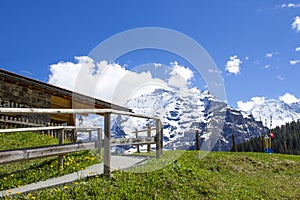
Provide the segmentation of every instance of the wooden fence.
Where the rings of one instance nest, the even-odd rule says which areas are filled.
[[[23,128],[9,129],[1,129],[0,134],[15,132],[34,131],[49,131],[47,132],[56,131],[58,134],[59,144],[39,147],[35,147],[0,151],[0,164],[4,164],[8,163],[41,158],[52,156],[58,156],[58,162],[59,166],[63,166],[63,154],[98,148],[100,154],[103,147],[104,149],[104,175],[109,178],[111,178],[111,146],[124,145],[148,145],[149,149],[151,144],[156,144],[156,158],[159,158],[162,153],[163,143],[163,136],[162,127],[160,119],[123,111],[108,109],[45,109],[23,108],[0,108],[0,114],[87,114],[91,113],[104,115],[104,139],[102,139],[102,131],[100,127],[84,127],[64,126]],[[123,115],[154,120],[156,125],[155,129],[156,131],[155,136],[151,136],[151,128],[148,127],[147,132],[147,137],[142,137],[130,138],[111,138],[111,114]],[[76,142],[69,144],[64,144],[65,132],[74,130],[89,133],[89,141],[85,142]],[[98,132],[98,137],[96,141],[91,141],[91,133],[94,129]],[[140,131],[136,131],[137,134]]]
[[[10,128],[25,127],[35,127],[52,126],[58,126],[59,124],[50,123],[40,120],[36,120],[23,117],[17,116],[0,115],[0,128],[10,127]]]

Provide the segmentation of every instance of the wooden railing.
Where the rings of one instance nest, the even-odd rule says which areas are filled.
[[[58,162],[59,166],[63,166],[63,154],[85,150],[98,148],[100,152],[103,147],[104,149],[104,175],[109,178],[111,178],[111,146],[124,145],[148,145],[148,148],[152,144],[156,144],[156,158],[159,158],[162,153],[163,143],[163,133],[160,119],[128,112],[109,109],[46,109],[24,108],[0,108],[0,114],[78,114],[89,114],[91,113],[104,115],[104,139],[102,139],[102,130],[98,127],[87,127],[85,128],[81,127],[65,126],[43,127],[8,129],[1,129],[0,134],[4,134],[10,132],[39,131],[52,131],[57,130],[58,134],[59,144],[55,145],[9,150],[4,150],[0,151],[0,164],[15,162],[31,159],[35,159],[58,155]],[[154,137],[151,136],[151,128],[148,127],[147,137],[125,138],[111,138],[111,114],[124,115],[134,117],[150,119],[155,121],[155,126],[156,133]],[[64,144],[65,135],[65,131],[71,130],[75,130],[85,132],[93,130],[98,130],[98,137],[96,141],[92,141],[90,137],[89,142],[77,142],[69,144]],[[89,134],[91,137],[91,132]]]
[[[4,115],[0,115],[0,127],[3,128],[7,127],[12,128],[16,128],[21,126],[26,127],[40,127],[49,125],[54,126],[60,125],[58,124],[53,124],[55,123],[48,124],[50,123],[40,120],[36,120],[23,117],[19,116],[12,116]]]

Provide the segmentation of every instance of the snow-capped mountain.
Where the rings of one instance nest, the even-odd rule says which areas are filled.
[[[236,110],[230,107],[225,103],[217,99],[207,91],[201,92],[196,88],[183,91],[173,91],[165,89],[157,89],[152,92],[138,96],[128,100],[127,107],[131,108],[134,112],[161,118],[163,124],[164,144],[164,149],[195,149],[195,133],[198,129],[200,136],[201,144],[204,150],[221,150],[226,151],[230,149],[232,145],[232,133],[236,136],[237,144],[252,137],[257,136],[265,130],[262,123],[255,120],[252,116],[242,111]],[[118,117],[114,123],[113,130],[115,137],[135,137],[135,130],[145,129],[147,125],[151,121],[125,117]]]
[[[300,101],[290,102],[278,99],[266,99],[263,97],[254,97],[248,102],[239,102],[238,104],[240,108],[240,109],[252,114],[256,120],[262,120],[265,126],[270,127],[271,119],[272,117],[272,128],[283,125],[288,122],[294,121],[300,119]]]

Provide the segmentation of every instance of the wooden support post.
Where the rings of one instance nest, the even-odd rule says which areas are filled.
[[[199,150],[200,150],[200,146],[199,135],[199,130],[196,130],[196,149]]]
[[[156,120],[156,157],[157,159],[160,158],[161,141],[161,136],[160,132],[161,132],[160,124],[160,120]]]
[[[110,147],[111,141],[111,135],[110,131],[111,121],[111,115],[110,113],[106,113],[104,117],[104,176],[110,179],[111,179],[111,171],[110,167],[111,163],[111,151]]]
[[[236,139],[234,134],[232,134],[232,150],[233,152],[237,152]]]
[[[59,138],[59,143],[60,145],[64,143],[64,129],[60,129],[62,130],[59,130],[59,137],[58,140]],[[62,169],[63,165],[63,155],[59,155],[58,158],[58,167],[61,167]]]
[[[77,129],[75,128],[73,132],[73,135],[72,140],[74,143],[77,142]]]
[[[88,131],[89,135],[89,141],[92,141],[92,131],[90,130]]]
[[[160,131],[160,156],[163,152],[163,127],[161,122],[159,119]]]
[[[151,126],[149,122],[148,126],[147,135],[148,138],[151,137]],[[147,147],[147,152],[150,152],[151,150],[151,144],[148,144]]]
[[[97,137],[98,141],[98,145],[99,143],[98,150],[100,157],[102,154],[102,146],[99,144],[101,144],[102,136],[102,130],[103,129],[99,128],[98,127],[97,132],[98,136],[97,134],[98,138]]]
[[[135,145],[137,146],[137,153],[140,153],[140,146],[139,145]],[[138,137],[138,130],[136,130],[135,135],[137,139]]]

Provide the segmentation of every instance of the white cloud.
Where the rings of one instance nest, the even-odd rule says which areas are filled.
[[[267,69],[271,66],[268,64],[267,65],[266,64],[264,68]]]
[[[279,53],[277,52],[272,52],[268,53],[264,56],[267,58],[271,58],[275,55]]]
[[[163,65],[160,63],[154,63],[154,66],[157,67],[161,67]]]
[[[295,32],[300,32],[300,17],[298,16],[296,16],[293,23],[292,24],[292,29],[295,29],[297,31]]]
[[[300,47],[298,47],[294,50],[298,52],[299,50],[300,52]]]
[[[270,58],[274,55],[272,53],[268,53],[264,56],[267,58]]]
[[[299,8],[300,6],[300,4],[297,4],[289,3],[287,4],[283,4],[278,7],[285,8]]]
[[[298,99],[293,95],[289,93],[285,93],[284,95],[279,97],[279,101],[280,100],[288,104],[290,104],[295,103],[300,101],[299,99]]]
[[[183,66],[178,65],[178,63],[177,62],[174,62],[170,63],[172,70],[170,73],[170,77],[168,81],[168,85],[172,87],[181,88],[187,88],[190,83],[190,82],[194,75],[192,71],[188,68],[186,68]]]
[[[248,56],[244,58],[246,59],[244,60],[249,60],[249,56]]]
[[[265,103],[265,97],[253,97],[252,96],[251,101],[245,101],[247,102],[239,101],[238,100],[237,105],[239,109],[244,111],[247,112],[251,111],[255,105],[261,105]]]
[[[122,105],[128,100],[128,98],[138,94],[150,92],[157,88],[164,88],[175,87],[178,89],[186,89],[194,76],[193,72],[189,69],[183,66],[181,66],[176,62],[170,64],[171,70],[169,77],[163,79],[165,80],[153,77],[153,74],[149,71],[139,73],[127,70],[125,67],[115,63],[109,63],[104,60],[96,63],[92,58],[85,56],[75,57],[75,62],[60,62],[56,64],[52,64],[50,67],[49,83],[61,87],[107,101]],[[153,67],[164,67],[160,64],[156,63]]]
[[[90,69],[94,67],[94,65],[93,60],[85,56],[80,56],[82,57],[75,57],[75,59],[76,63],[68,62],[58,62],[60,63],[50,65],[50,70],[49,83],[54,85],[68,89],[74,89],[76,81],[76,77],[78,76],[79,71],[83,68]]]
[[[300,60],[291,60],[290,63],[290,65],[295,65],[299,63],[300,63]]]
[[[278,74],[277,78],[282,81],[286,79],[285,78],[279,75]]]
[[[238,57],[237,55],[233,55],[235,56],[231,56],[228,61],[227,61],[225,70],[229,71],[228,72],[236,75],[236,74],[240,73],[240,66],[242,63],[242,62]]]

